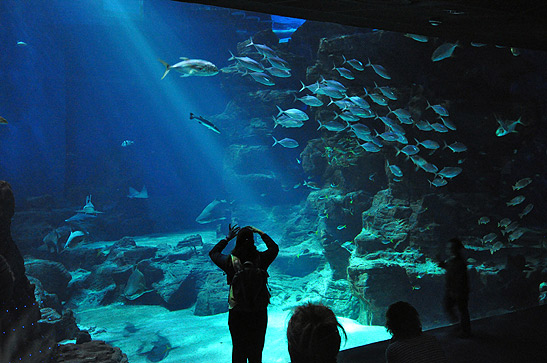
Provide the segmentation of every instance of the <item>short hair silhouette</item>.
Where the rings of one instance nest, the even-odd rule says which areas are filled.
[[[243,262],[255,260],[258,255],[258,252],[255,243],[253,231],[247,226],[240,229],[237,235],[236,242],[235,246],[231,253],[232,255],[237,257]]]
[[[386,313],[386,327],[389,333],[391,333],[395,339],[404,339],[419,336],[422,332],[422,327],[418,312],[410,303],[399,301],[390,305]]]
[[[342,332],[344,339],[348,339],[345,331],[338,321],[332,310],[324,305],[309,303],[296,308],[288,324],[287,333],[288,347],[291,363],[334,363],[340,349],[341,341],[341,337],[340,332]]]

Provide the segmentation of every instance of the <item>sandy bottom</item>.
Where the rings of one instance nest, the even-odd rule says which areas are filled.
[[[176,362],[231,363],[231,341],[227,325],[228,313],[205,317],[194,316],[192,309],[171,312],[160,306],[138,306],[112,305],[104,307],[76,311],[79,327],[90,331],[93,339],[104,340],[122,349],[128,356],[130,363],[149,362],[145,354],[153,348],[153,342],[158,339],[158,334],[168,339],[173,349],[169,349],[161,362]],[[269,312],[269,320],[263,357],[263,363],[289,362],[286,338],[286,327],[291,312],[277,311],[272,308]],[[338,318],[348,334],[348,339],[342,349],[346,349],[391,338],[383,326],[364,326],[345,318]],[[128,323],[133,324],[136,331],[124,329]]]

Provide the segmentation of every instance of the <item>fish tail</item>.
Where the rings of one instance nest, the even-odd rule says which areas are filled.
[[[307,86],[301,81],[300,81],[302,85],[302,88],[298,91],[301,92],[307,88]]]
[[[396,155],[397,156],[401,153],[401,149],[400,149],[397,147],[394,148],[397,150]]]
[[[372,64],[369,58],[367,58],[367,64],[364,66],[371,66]]]
[[[276,128],[278,124],[279,124],[277,119],[273,116],[272,117],[272,118],[274,122],[274,128]]]
[[[322,125],[321,120],[317,119],[318,123],[319,123],[319,127],[316,129],[318,130],[322,128],[323,127],[323,123]]]
[[[229,51],[231,55],[231,56],[228,60],[228,61],[233,60],[235,60],[236,59],[234,54],[230,51]]]
[[[273,135],[272,137],[274,140],[274,145],[273,143],[272,147],[279,143],[279,142]]]
[[[342,56],[343,60],[343,64],[346,64],[347,62],[347,60],[343,54]]]
[[[432,105],[428,102],[430,101],[426,100],[427,104],[426,110],[427,109],[428,109],[432,107]]]
[[[278,117],[282,115],[283,114],[283,110],[277,105],[276,106],[279,111],[278,115],[276,116]]]
[[[189,119],[190,117],[190,119],[194,119],[195,117],[195,116],[191,111],[190,113]]]
[[[446,149],[448,146],[448,145],[444,139],[443,141],[444,145],[442,150]]]
[[[162,77],[161,78],[161,79],[165,78],[165,77],[168,73],[170,70],[170,65],[164,61],[160,59],[158,59],[165,67],[166,68],[164,73]]]

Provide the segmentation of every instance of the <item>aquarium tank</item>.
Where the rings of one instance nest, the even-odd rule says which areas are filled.
[[[168,0],[36,1],[3,0],[0,4],[0,168],[1,192],[0,271],[2,275],[1,324],[3,338],[0,361],[35,361],[90,338],[110,354],[125,354],[130,362],[231,362],[231,341],[227,325],[229,288],[224,273],[209,259],[209,250],[228,233],[228,225],[254,226],[269,234],[281,249],[268,271],[271,296],[264,362],[288,362],[286,327],[292,309],[307,302],[322,303],[333,310],[349,335],[342,350],[390,338],[384,327],[386,307],[399,300],[410,302],[420,313],[424,330],[452,323],[441,307],[445,275],[437,262],[448,257],[445,246],[452,237],[463,241],[470,285],[469,310],[473,320],[545,303],[547,239],[547,135],[545,128],[547,89],[547,54],[543,51],[362,28]],[[267,248],[256,235],[258,250]],[[232,251],[234,240],[223,252]]]

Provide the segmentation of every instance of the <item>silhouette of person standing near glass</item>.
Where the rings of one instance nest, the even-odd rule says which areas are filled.
[[[460,333],[460,337],[470,337],[471,333],[470,318],[468,309],[469,289],[469,285],[466,260],[463,256],[464,247],[461,241],[455,237],[449,240],[448,248],[451,256],[448,260],[443,260],[437,255],[438,266],[446,270],[445,279],[445,286],[444,307],[453,322],[458,321],[458,315],[455,311],[456,307],[459,313]]]
[[[228,323],[232,341],[232,363],[258,363],[262,362],[262,353],[264,345],[267,325],[267,308],[270,296],[267,285],[267,269],[277,256],[279,251],[278,245],[264,232],[251,226],[241,228],[230,225],[227,237],[219,241],[209,253],[211,260],[227,274],[227,282],[230,286],[229,303],[229,314]],[[259,252],[255,246],[254,233],[258,233],[266,245],[267,250]],[[234,248],[229,255],[222,254],[229,241],[237,236],[236,243]]]

